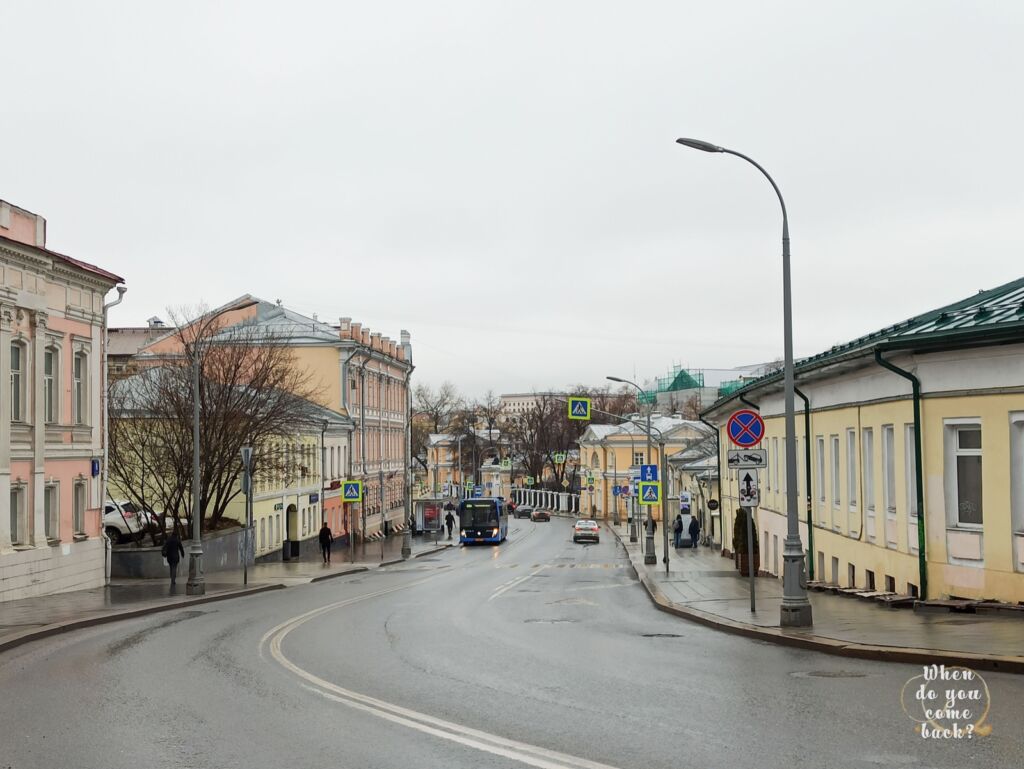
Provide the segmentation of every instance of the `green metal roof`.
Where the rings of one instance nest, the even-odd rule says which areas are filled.
[[[995,288],[981,291],[968,298],[892,325],[796,362],[796,372],[811,371],[842,359],[866,355],[877,349],[943,349],[1018,341],[1024,343],[1024,277]],[[726,392],[720,389],[720,399],[704,412],[711,411],[734,396],[738,392],[747,391],[783,377],[783,371],[777,371]]]

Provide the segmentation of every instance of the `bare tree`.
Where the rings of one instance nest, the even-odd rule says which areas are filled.
[[[461,405],[462,399],[455,385],[449,381],[445,381],[436,392],[428,385],[420,384],[415,387],[413,392],[414,404],[414,410],[428,416],[433,433],[440,433],[447,429],[454,413]]]
[[[254,447],[253,475],[255,483],[276,478],[287,483],[312,471],[288,447],[301,429],[319,430],[320,420],[313,415],[315,392],[307,372],[297,367],[291,350],[282,339],[269,337],[252,325],[242,324],[227,327],[219,316],[201,313],[194,317],[175,316],[177,350],[139,373],[112,383],[109,395],[110,423],[108,467],[111,482],[137,506],[185,517],[190,522],[193,514],[192,431],[193,405],[198,394],[200,409],[200,514],[208,526],[216,528],[231,501],[240,494],[240,449],[246,445]],[[200,371],[199,392],[195,393],[192,362],[198,358]]]

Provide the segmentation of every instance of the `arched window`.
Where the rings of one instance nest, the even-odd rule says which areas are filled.
[[[592,453],[591,465],[594,470],[599,469],[600,465],[598,453],[596,451]]]

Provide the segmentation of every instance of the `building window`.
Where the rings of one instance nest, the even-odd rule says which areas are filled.
[[[905,424],[905,468],[907,509],[910,517],[914,518],[918,517],[916,474],[915,443],[915,424]]]
[[[24,487],[11,488],[10,495],[10,520],[11,542],[15,545],[23,544],[27,534],[24,523],[24,506],[25,492]]]
[[[259,544],[258,546],[261,551],[265,549],[267,544],[266,539],[266,519],[261,517],[260,521],[259,536]]]
[[[895,515],[896,511],[895,500],[895,467],[894,444],[894,430],[893,425],[883,425],[882,429],[883,435],[883,444],[882,448],[883,458],[883,499],[886,512],[890,515]]]
[[[817,455],[816,476],[816,481],[818,489],[819,511],[819,521],[824,521],[824,510],[826,495],[824,479],[825,467],[825,442],[824,437],[818,436],[816,440]]]
[[[44,421],[48,424],[52,424],[58,421],[57,407],[58,400],[55,375],[58,370],[57,363],[57,352],[52,348],[47,348],[44,352]]]
[[[862,462],[864,478],[865,504],[867,510],[871,512],[875,511],[874,465],[873,462],[873,428],[864,428],[862,432]]]
[[[980,526],[983,522],[982,487],[982,433],[980,424],[962,424],[954,427],[955,439],[953,446],[955,459],[955,472],[952,477],[957,525]]]
[[[1019,534],[1024,534],[1024,412],[1015,412],[1010,414],[1010,442],[1011,450],[1010,457],[1011,505],[1012,527],[1013,531]]]
[[[73,533],[79,535],[85,534],[86,489],[86,485],[84,481],[79,481],[74,483],[73,494]]]
[[[44,492],[44,519],[45,535],[48,540],[59,540],[60,536],[59,527],[59,505],[58,488],[56,484],[45,485]]]
[[[773,467],[774,483],[772,487],[778,492],[780,488],[779,481],[780,474],[779,467],[778,438],[776,436],[772,441]]]
[[[831,445],[832,475],[831,481],[832,503],[834,508],[839,508],[841,503],[840,492],[841,479],[840,468],[840,443],[838,435],[832,435],[830,441]]]
[[[88,372],[86,353],[75,353],[73,360],[72,397],[74,425],[83,425],[87,424],[87,394],[86,379]]]
[[[643,452],[634,452],[633,457],[633,465],[636,466],[643,465],[645,462],[645,456]]]
[[[848,503],[850,510],[857,508],[858,493],[857,460],[856,435],[856,431],[850,428],[847,432],[847,481]]]
[[[17,422],[24,421],[24,368],[25,364],[24,357],[24,349],[20,344],[14,343],[10,347],[11,367],[11,420]]]

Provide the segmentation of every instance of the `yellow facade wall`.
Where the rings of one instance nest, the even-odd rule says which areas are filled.
[[[913,400],[907,399],[852,405],[811,413],[811,467],[814,575],[817,580],[833,581],[832,558],[838,559],[838,584],[865,587],[867,570],[874,573],[875,589],[886,589],[886,576],[895,592],[906,594],[920,585],[917,520],[910,512],[915,492],[912,436],[907,431],[913,424]],[[985,393],[922,399],[921,430],[928,588],[929,599],[952,596],[1015,602],[1024,600],[1024,574],[1015,569],[1013,526],[1011,518],[1010,413],[1024,410],[1024,397],[1019,393]],[[976,419],[982,428],[983,562],[969,565],[950,564],[945,495],[946,462],[944,425],[946,420]],[[765,417],[766,433],[760,447],[769,451],[769,467],[760,477],[761,505],[757,513],[759,539],[765,532],[785,538],[786,520],[784,418],[778,415]],[[805,446],[804,418],[799,403],[796,419],[799,504],[802,540],[807,549]],[[738,505],[736,471],[723,470],[723,545],[731,550],[732,523]],[[893,467],[890,501],[895,515],[887,515],[885,493],[886,452],[884,427],[892,426]],[[874,480],[870,488],[865,479],[864,430],[870,427],[873,439],[870,453]],[[761,542],[761,569],[775,572],[768,543]],[[726,451],[732,447],[722,429],[720,467],[727,468]],[[833,481],[833,436],[838,438],[838,476]],[[824,439],[824,484],[820,476],[818,438]],[[854,458],[851,469],[848,430],[854,430]],[[874,539],[871,535],[869,504],[874,508]],[[849,479],[852,468],[855,478],[852,499]],[[854,583],[849,583],[849,565],[854,565]],[[838,505],[834,504],[833,482],[837,483]]]

